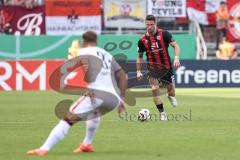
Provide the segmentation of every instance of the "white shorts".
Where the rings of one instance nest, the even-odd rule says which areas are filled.
[[[96,118],[96,116],[100,116],[105,114],[111,111],[117,106],[119,105],[119,100],[116,95],[107,92],[101,91],[94,91],[94,97],[91,97],[91,98],[87,95],[81,96],[76,102],[72,104],[69,110],[69,112],[77,115],[82,119],[80,120],[86,120],[94,118]]]

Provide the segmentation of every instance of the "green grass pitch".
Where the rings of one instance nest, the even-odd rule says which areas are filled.
[[[142,160],[146,159],[151,160],[157,159],[168,160],[177,160],[181,159],[188,160],[225,160],[239,159],[240,155],[239,147],[240,145],[240,89],[177,89],[177,98],[180,106],[172,109],[165,95],[163,98],[165,109],[169,116],[169,121],[163,122],[154,119],[148,122],[138,122],[136,116],[140,108],[149,108],[152,114],[158,114],[151,98],[138,98],[136,106],[131,106],[127,107],[127,114],[119,118],[115,110],[103,117],[96,137],[94,141],[95,152],[91,153],[73,154],[72,150],[77,147],[84,137],[85,129],[85,123],[81,122],[73,127],[65,139],[55,146],[48,156],[44,157],[36,157],[28,156],[24,153],[29,149],[32,149],[40,146],[58,121],[54,113],[54,107],[58,101],[68,98],[76,100],[77,96],[64,95],[53,92],[34,92],[30,91],[22,92],[0,92],[0,160],[34,160],[38,159],[55,160],[115,160]]]

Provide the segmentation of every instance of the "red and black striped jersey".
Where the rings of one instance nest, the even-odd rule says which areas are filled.
[[[168,47],[170,43],[174,41],[172,37],[171,33],[165,30],[158,29],[155,35],[153,36],[147,36],[146,34],[142,35],[139,41],[138,42],[138,52],[141,53],[146,52],[147,59],[148,63],[148,70],[151,71],[158,71],[160,72],[164,70],[172,70],[172,66],[170,57],[168,51]]]

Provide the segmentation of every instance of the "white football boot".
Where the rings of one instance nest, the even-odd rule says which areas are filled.
[[[167,121],[167,114],[165,112],[161,112],[160,115],[160,120],[163,121]]]
[[[177,100],[175,97],[171,96],[167,95],[169,96],[167,96],[172,106],[175,107],[178,105]]]

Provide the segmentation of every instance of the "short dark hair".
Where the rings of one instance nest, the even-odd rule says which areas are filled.
[[[220,4],[221,5],[225,5],[227,3],[225,1],[221,1]]]
[[[155,16],[153,15],[147,15],[145,20],[151,20],[155,22],[156,20]]]
[[[93,31],[87,31],[83,33],[82,37],[85,42],[95,42],[96,44],[97,40],[97,34]]]

